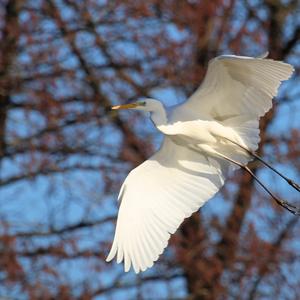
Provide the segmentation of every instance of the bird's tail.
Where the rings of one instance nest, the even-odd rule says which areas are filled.
[[[255,151],[258,149],[259,141],[260,143],[259,128],[259,120],[256,118],[243,115],[239,115],[241,116],[235,116],[227,119],[222,122],[223,125],[232,128],[242,140],[245,147],[250,150]]]

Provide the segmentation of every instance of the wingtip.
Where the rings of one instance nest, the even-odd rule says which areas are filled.
[[[105,260],[107,262],[109,262],[114,258],[108,255]]]
[[[129,272],[130,268],[130,264],[129,266],[125,264],[124,265],[124,270],[126,273]]]
[[[256,57],[259,58],[264,59],[268,57],[269,55],[269,51],[267,51],[258,56]]]
[[[295,67],[293,65],[289,64],[288,64],[290,67],[290,78],[292,76],[295,71]]]
[[[124,266],[124,272],[128,273],[129,271],[130,273],[131,267],[129,267],[129,268]],[[140,272],[140,270],[136,270],[133,268],[132,268],[135,274],[139,274]]]
[[[107,257],[106,258],[106,262],[110,262],[115,257],[116,253],[116,248],[113,246],[115,245],[113,245]]]
[[[286,77],[282,80],[287,80],[291,78],[295,70],[294,66],[290,64],[285,62],[280,62],[285,65],[287,69],[286,70]]]

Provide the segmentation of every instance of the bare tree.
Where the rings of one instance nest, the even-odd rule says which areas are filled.
[[[0,296],[15,299],[275,299],[295,299],[300,298],[298,256],[298,219],[279,207],[257,186],[249,174],[239,171],[231,175],[221,193],[185,222],[171,239],[170,246],[153,268],[142,275],[125,274],[121,266],[104,263],[112,239],[117,209],[116,196],[120,186],[129,170],[145,160],[157,147],[160,140],[150,123],[140,114],[115,114],[108,109],[111,105],[146,96],[157,97],[167,105],[183,101],[195,90],[205,75],[207,63],[214,56],[224,53],[259,55],[268,50],[271,58],[284,60],[295,65],[295,75],[283,88],[278,98],[274,100],[274,108],[261,121],[261,139],[259,154],[293,178],[299,178],[300,163],[299,102],[299,39],[300,35],[299,2],[294,0],[284,2],[267,0],[256,2],[245,0],[215,1],[155,1],[41,0],[2,0],[0,4],[0,169],[0,267]],[[249,166],[276,193],[294,203],[300,198],[278,178],[254,161]]]

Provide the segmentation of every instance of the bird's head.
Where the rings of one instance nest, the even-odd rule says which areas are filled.
[[[155,111],[159,108],[162,107],[162,103],[157,100],[149,98],[146,99],[131,103],[128,104],[118,105],[111,107],[112,110],[121,110],[128,109],[139,110],[147,112],[151,112]]]
[[[121,105],[117,105],[110,108],[113,110],[127,109],[134,110],[138,110],[150,113],[150,117],[153,122],[160,131],[159,126],[167,123],[167,116],[166,111],[163,105],[160,101],[154,99],[148,98],[143,100],[132,103]]]

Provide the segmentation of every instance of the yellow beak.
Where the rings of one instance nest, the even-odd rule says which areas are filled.
[[[129,103],[131,104],[120,105],[112,106],[111,109],[113,110],[128,109],[132,109],[137,107],[138,105],[138,103]]]

